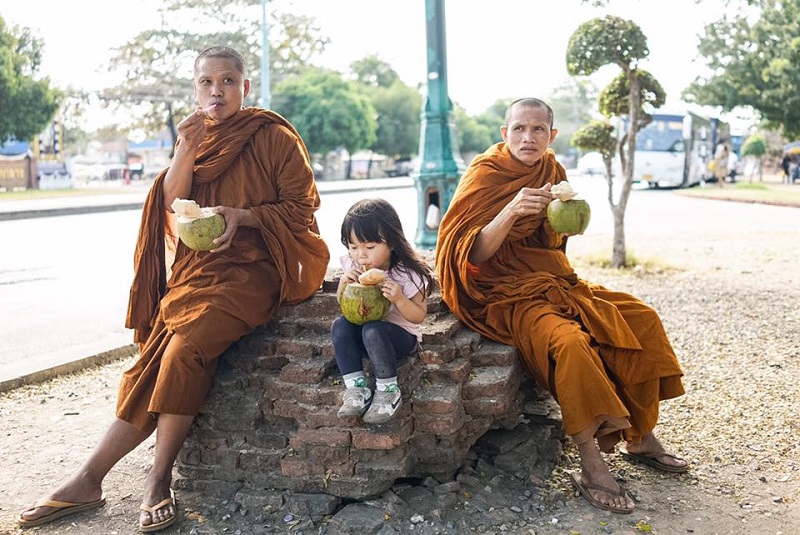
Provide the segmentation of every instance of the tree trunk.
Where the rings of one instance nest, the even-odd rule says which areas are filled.
[[[611,263],[612,266],[618,268],[626,266],[626,256],[625,233],[624,221],[625,219],[625,209],[619,204],[612,209],[614,220],[614,228],[613,249]]]
[[[637,133],[639,126],[639,119],[641,104],[641,97],[639,80],[635,69],[626,73],[628,77],[630,86],[630,100],[629,117],[630,123],[628,135],[625,141],[626,147],[626,156],[622,162],[622,185],[618,202],[612,205],[612,211],[614,215],[614,237],[611,264],[614,268],[626,267],[626,250],[624,226],[624,215],[632,187]]]

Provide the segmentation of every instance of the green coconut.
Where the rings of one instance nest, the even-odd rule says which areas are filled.
[[[177,217],[177,234],[181,241],[189,248],[198,251],[208,251],[216,248],[218,246],[212,241],[224,233],[225,229],[225,218],[220,214],[203,209],[201,217],[189,218],[181,216]]]
[[[353,324],[360,325],[370,321],[378,321],[384,319],[388,313],[391,306],[391,302],[383,296],[381,285],[363,285],[359,283],[351,283],[346,285],[339,300],[341,310],[345,318]]]
[[[563,201],[559,199],[553,199],[549,204],[547,208],[547,217],[554,231],[558,233],[565,233],[571,235],[583,234],[590,222],[591,212],[589,204],[585,200],[573,198],[573,199]]]

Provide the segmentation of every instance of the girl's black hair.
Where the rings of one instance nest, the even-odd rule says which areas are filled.
[[[424,288],[419,288],[426,296],[432,293],[434,282],[432,270],[420,257],[406,239],[399,216],[394,208],[388,201],[379,198],[359,200],[348,211],[343,220],[341,228],[341,241],[344,246],[349,248],[350,237],[353,236],[362,242],[384,243],[391,249],[390,268],[399,268],[407,273],[414,272],[424,280]]]

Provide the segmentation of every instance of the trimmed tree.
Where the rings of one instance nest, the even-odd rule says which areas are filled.
[[[663,88],[651,74],[638,68],[638,63],[649,55],[646,36],[634,22],[613,16],[590,20],[580,25],[570,38],[566,56],[567,70],[571,76],[589,76],[605,65],[617,65],[622,71],[599,95],[599,110],[607,118],[618,117],[619,131],[616,136],[603,137],[611,126],[594,125],[588,130],[574,136],[575,144],[580,148],[595,150],[599,146],[606,150],[610,139],[614,139],[616,152],[620,160],[622,175],[622,182],[618,199],[614,199],[614,179],[610,156],[607,163],[608,200],[614,217],[614,236],[611,263],[612,267],[626,267],[626,251],[624,227],[624,216],[633,181],[637,132],[649,123],[651,118],[644,110],[645,105],[659,107],[664,104],[666,97]]]

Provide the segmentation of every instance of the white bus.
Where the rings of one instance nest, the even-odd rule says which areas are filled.
[[[691,187],[714,177],[708,165],[713,158],[715,146],[719,140],[729,138],[729,126],[717,118],[704,117],[691,112],[681,114],[657,113],[652,115],[652,122],[637,133],[637,145],[634,164],[634,182],[644,183],[653,188],[665,187],[682,188]]]

